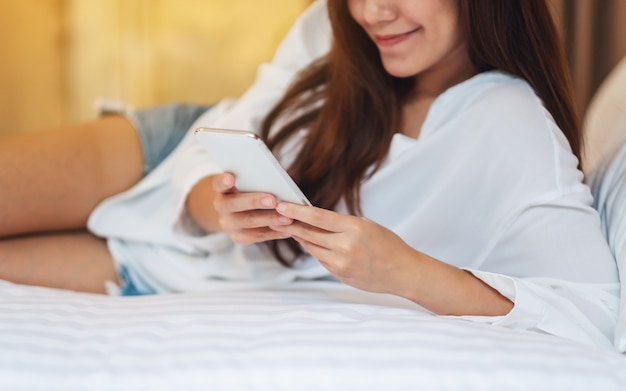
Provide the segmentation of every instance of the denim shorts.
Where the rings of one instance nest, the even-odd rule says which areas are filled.
[[[144,175],[148,174],[168,156],[176,147],[196,120],[199,117],[211,107],[210,105],[202,105],[174,103],[165,105],[148,108],[127,113],[126,115],[133,124],[138,133],[142,146],[144,157]]]
[[[166,158],[176,147],[186,134],[196,119],[209,109],[211,105],[196,105],[174,103],[135,111],[124,114],[133,124],[139,136],[144,156],[144,175],[148,174]],[[118,271],[120,286],[119,294],[126,296],[142,295],[155,293],[134,270],[128,269],[122,266]]]

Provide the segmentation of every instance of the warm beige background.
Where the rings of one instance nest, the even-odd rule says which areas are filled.
[[[93,118],[97,115],[96,102],[100,100],[140,107],[175,101],[211,102],[226,96],[237,96],[252,82],[258,64],[269,59],[283,35],[310,1],[305,0],[0,0],[0,135]]]
[[[61,17],[61,0],[0,0],[0,135],[37,127],[48,123],[57,124],[64,120],[64,85],[61,55],[62,50]]]
[[[210,102],[226,96],[238,96],[253,79],[258,64],[269,59],[281,37],[310,0],[0,0],[0,135],[93,118],[97,112],[95,104],[99,99],[139,107],[174,101]],[[606,75],[626,52],[626,0],[550,0],[559,20],[572,70],[578,103],[583,110]]]

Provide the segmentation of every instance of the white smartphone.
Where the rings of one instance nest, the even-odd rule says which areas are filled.
[[[258,135],[252,132],[239,130],[208,128],[197,128],[194,133],[195,137],[209,153],[211,157],[224,172],[229,172],[235,175],[237,189],[242,192],[263,192],[275,195],[279,201],[283,201],[305,205],[312,205],[307,198]]]

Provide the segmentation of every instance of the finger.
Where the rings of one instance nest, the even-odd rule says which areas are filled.
[[[232,214],[225,223],[224,229],[229,230],[234,230],[249,229],[265,227],[286,225],[291,224],[293,220],[278,214],[272,210],[257,210],[253,211],[249,211]]]
[[[227,193],[231,192],[236,191],[235,184],[235,178],[233,174],[229,173],[225,173],[221,174],[218,174],[214,176],[212,183],[213,188],[216,192],[221,193]]]
[[[312,206],[305,206],[291,203],[281,202],[276,207],[276,211],[282,215],[329,232],[341,232],[345,230],[345,224],[343,221],[349,217],[344,215],[339,214],[333,211],[323,209]]]
[[[286,233],[275,231],[267,227],[263,227],[265,228],[248,229],[235,232],[230,234],[231,240],[236,243],[245,245],[264,242],[266,241],[275,240],[285,239],[290,236]]]
[[[283,233],[288,234],[293,237],[316,246],[327,249],[332,249],[335,247],[335,243],[339,234],[329,231],[325,231],[301,222],[296,221],[291,224],[285,225],[271,225],[270,228]]]
[[[319,261],[322,266],[326,269],[334,276],[345,283],[355,286],[355,267],[359,267],[358,265],[350,261],[333,250],[323,247],[321,247],[313,243],[305,241],[304,239],[292,236],[292,238],[298,242],[306,252]]]
[[[277,202],[276,198],[273,195],[264,193],[237,193],[235,194],[225,194],[220,197],[215,199],[214,206],[217,211],[221,213],[233,213],[257,210],[264,210],[275,209]]]
[[[317,245],[313,243],[305,241],[304,239],[292,236],[292,238],[298,242],[307,253],[319,261],[321,265],[325,268],[332,274],[341,279],[340,273],[337,272],[337,264],[341,264],[336,258],[337,254],[331,250]]]
[[[317,245],[317,244],[307,241],[302,238],[294,236],[289,236],[298,242],[306,252],[312,256],[317,259],[326,267],[326,258],[332,255],[332,251],[326,248]]]

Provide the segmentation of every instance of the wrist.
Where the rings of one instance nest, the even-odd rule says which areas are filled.
[[[218,220],[217,214],[213,206],[213,201],[215,197],[215,193],[212,187],[212,176],[201,179],[193,186],[187,197],[183,219],[188,219],[187,223],[196,227],[197,230],[201,230],[205,233],[216,232],[221,231]]]
[[[458,316],[469,315],[492,316],[505,315],[511,310],[513,303],[491,287],[470,273],[466,271],[438,260],[411,248],[409,255],[405,255],[404,266],[397,269],[393,294],[401,296],[437,314]]]

